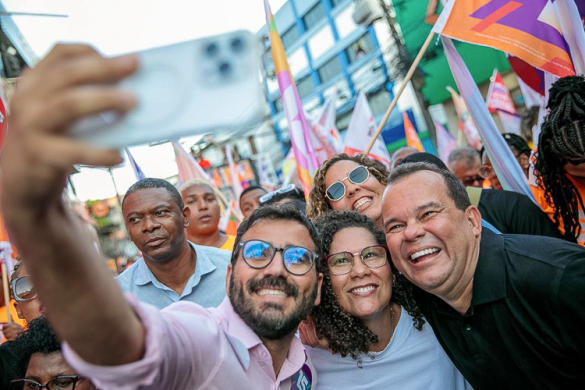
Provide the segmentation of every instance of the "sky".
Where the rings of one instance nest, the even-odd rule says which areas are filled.
[[[90,43],[105,55],[116,55],[179,42],[238,29],[244,29],[256,33],[265,23],[264,0],[151,0],[2,0],[7,10],[15,12],[66,14],[68,18],[25,16],[14,16],[13,19],[37,56],[43,57],[56,42]],[[130,148],[132,155],[147,176],[165,178],[178,174],[172,146],[168,143],[154,147],[142,146]],[[115,196],[115,189],[108,170],[83,168],[80,174],[73,175],[72,179],[79,200],[102,199]],[[127,164],[112,171],[118,192],[122,194],[136,181],[132,169]],[[268,0],[274,14],[287,0]],[[188,149],[195,141],[194,137],[181,140]]]

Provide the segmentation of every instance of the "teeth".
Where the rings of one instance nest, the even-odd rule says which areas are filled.
[[[371,199],[363,198],[365,199],[363,199],[359,201],[355,204],[354,205],[354,210],[358,210],[361,206],[367,203],[371,202]]]
[[[261,296],[268,296],[275,297],[286,298],[287,296],[288,295],[284,292],[280,290],[264,289],[257,291],[257,294]]]
[[[434,253],[439,251],[439,249],[437,248],[430,248],[416,252],[410,256],[413,261],[422,256]]]
[[[351,292],[363,293],[371,291],[375,289],[377,287],[373,286],[366,286],[368,287],[363,287],[352,289]]]

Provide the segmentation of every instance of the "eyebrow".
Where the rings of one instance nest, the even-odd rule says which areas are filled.
[[[169,208],[172,206],[169,204],[160,204],[154,207],[150,208],[149,207],[149,211],[153,210],[157,210],[163,208]],[[137,211],[133,211],[126,214],[125,218],[128,218],[132,216],[144,214],[141,212]]]

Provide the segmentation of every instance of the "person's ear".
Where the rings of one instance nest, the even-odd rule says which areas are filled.
[[[25,320],[25,318],[20,307],[20,305],[18,301],[15,301],[14,304],[13,304],[16,311],[19,319]]]
[[[230,287],[230,281],[233,270],[232,263],[228,264],[226,275],[226,286],[225,291],[226,289],[226,295],[230,296],[229,295]]]
[[[469,206],[465,212],[467,221],[468,221],[473,232],[476,237],[480,236],[482,229],[481,221],[482,219],[480,211],[474,206]]]
[[[318,277],[317,294],[314,304],[316,306],[320,304],[321,295],[321,291],[323,279],[323,274],[321,273],[317,273]]]
[[[190,215],[191,211],[189,207],[185,206],[183,209],[182,213],[183,215],[183,223],[184,227],[190,226],[189,225],[190,219]]]

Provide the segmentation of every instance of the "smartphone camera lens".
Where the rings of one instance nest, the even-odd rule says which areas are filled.
[[[219,71],[222,76],[226,76],[230,74],[231,72],[231,67],[230,63],[226,62],[221,62],[219,65]]]
[[[243,40],[239,38],[236,38],[231,41],[231,47],[233,52],[237,53],[241,53],[244,49],[245,45]]]
[[[205,54],[209,57],[213,57],[218,54],[219,50],[218,46],[214,43],[209,43],[205,48]]]

